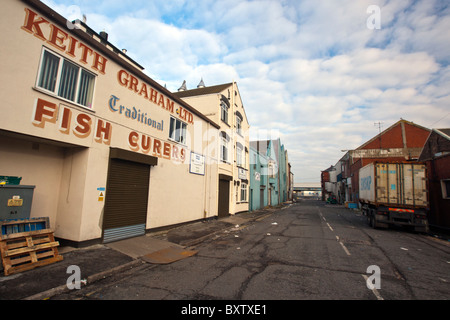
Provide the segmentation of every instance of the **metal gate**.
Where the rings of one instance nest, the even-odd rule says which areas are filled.
[[[150,164],[137,162],[111,157],[109,163],[104,212],[103,225],[103,242],[106,243],[145,234],[145,230],[147,215],[148,196],[150,179]]]

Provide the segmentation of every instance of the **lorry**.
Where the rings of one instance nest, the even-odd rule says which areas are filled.
[[[414,228],[415,231],[428,233],[429,229],[427,217],[429,211],[427,169],[425,164],[418,162],[391,162],[387,163],[377,162],[373,162],[359,169],[359,200],[362,212],[368,219],[369,224],[374,228],[387,228],[392,225],[408,226]]]

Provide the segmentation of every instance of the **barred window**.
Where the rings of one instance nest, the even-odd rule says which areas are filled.
[[[60,56],[44,48],[40,66],[37,87],[44,89],[62,98],[76,103],[89,108],[92,108],[93,98],[93,94],[96,76],[83,68]]]

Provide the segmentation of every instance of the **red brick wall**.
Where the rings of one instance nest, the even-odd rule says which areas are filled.
[[[444,179],[450,179],[450,155],[448,155],[431,161],[427,161],[429,185],[429,190],[430,210],[428,218],[430,224],[443,228],[450,229],[450,199],[443,199],[442,195],[441,180]]]
[[[430,133],[430,131],[421,128],[404,122],[405,131],[406,137],[407,147],[412,148],[419,148],[423,147]],[[381,137],[381,148],[403,148],[403,139],[401,123],[400,123],[394,127],[390,130],[384,133]],[[374,140],[361,149],[380,149],[380,140],[378,135]]]

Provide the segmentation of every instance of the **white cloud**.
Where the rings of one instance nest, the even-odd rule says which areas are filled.
[[[373,123],[381,121],[385,129],[401,118],[426,126],[450,127],[449,107],[450,103],[450,7],[445,2],[426,0],[415,1],[391,0],[338,0],[334,1],[294,0],[277,1],[265,0],[247,1],[241,0],[155,1],[109,1],[93,2],[80,0],[77,4],[82,12],[88,14],[88,24],[96,31],[106,30],[112,43],[121,48],[127,48],[130,56],[146,68],[146,72],[157,81],[175,92],[185,79],[189,88],[195,87],[202,77],[208,86],[237,80],[249,121],[254,132],[270,129],[279,134],[288,151],[297,182],[320,180],[320,171],[335,163],[344,154],[339,150],[355,148],[377,134],[379,129]],[[371,30],[366,27],[367,7],[374,4],[381,8],[381,30]],[[46,0],[51,6],[63,14],[68,13],[69,5],[59,4],[61,0]]]

